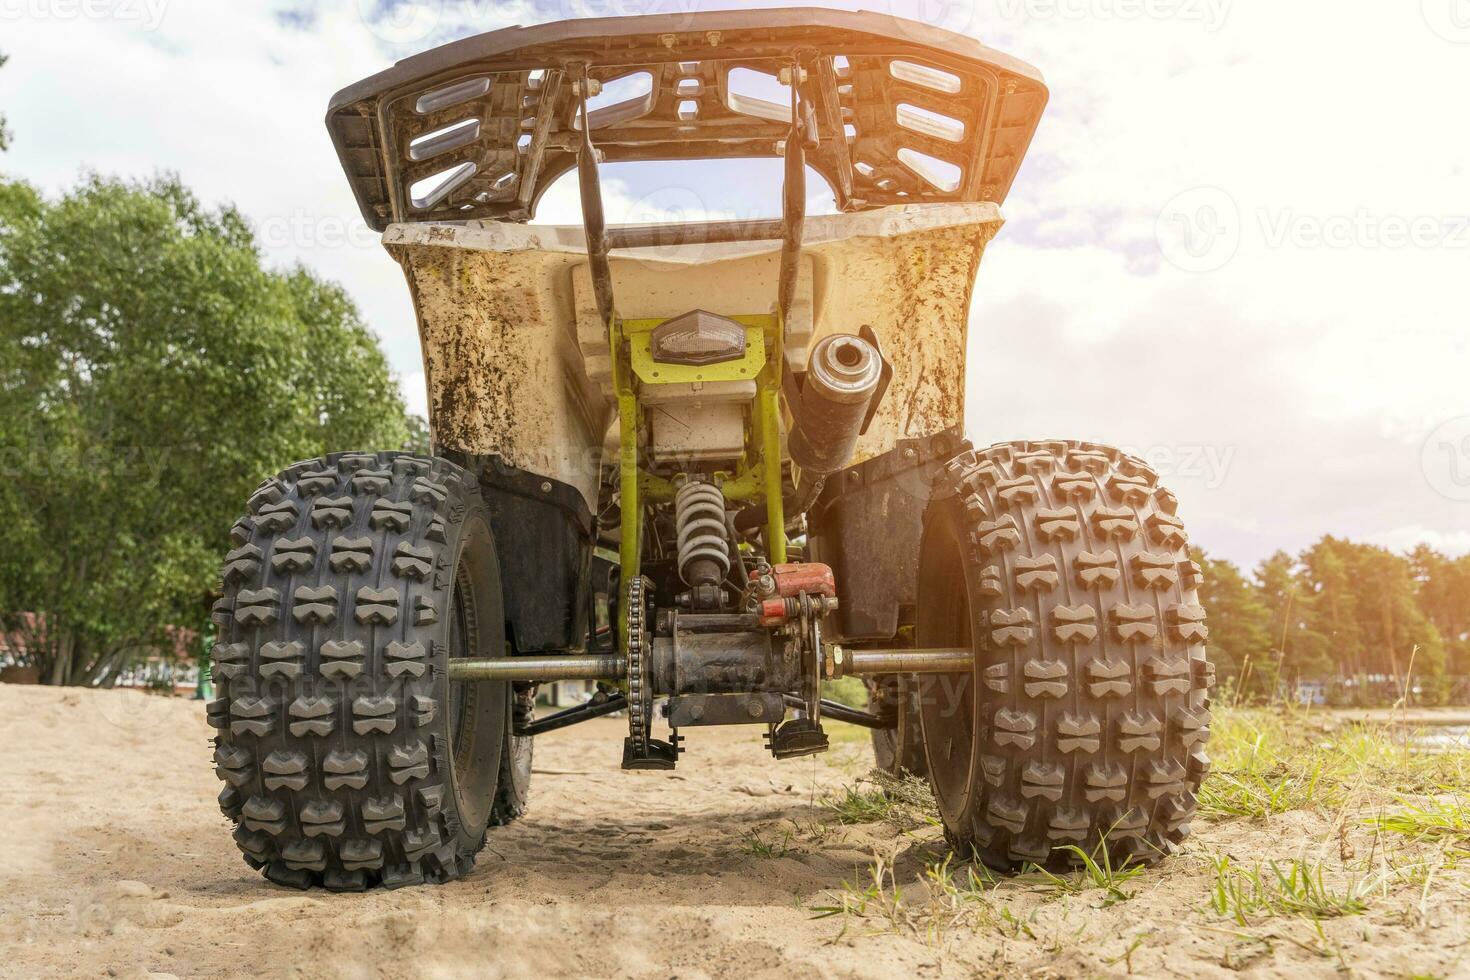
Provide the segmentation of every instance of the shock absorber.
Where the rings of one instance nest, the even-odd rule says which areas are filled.
[[[726,503],[722,491],[712,483],[690,480],[677,491],[675,498],[678,567],[681,578],[691,589],[695,608],[708,608],[719,605],[721,584],[730,569],[731,561],[726,520]]]

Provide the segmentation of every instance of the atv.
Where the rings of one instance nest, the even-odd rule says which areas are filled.
[[[996,868],[1063,866],[1103,848],[1112,861],[1151,862],[1184,838],[1206,770],[1211,672],[1195,565],[1172,496],[1145,462],[1103,445],[1052,439],[973,448],[963,438],[967,325],[975,272],[1048,98],[1037,71],[966,37],[876,14],[800,9],[578,20],[481,34],[408,59],[337,94],[326,122],[364,217],[403,268],[416,306],[429,392],[433,453],[346,452],[298,463],[261,484],[231,534],[212,661],[221,696],[208,706],[224,810],[247,862],[278,884],[346,890],[444,881],[467,873],[488,832],[524,812],[534,737],[602,715],[625,712],[624,769],[669,771],[684,760],[688,732],[712,724],[756,726],[774,762],[826,751],[829,720],[870,727],[880,766],[927,776],[951,847]],[[608,226],[599,182],[603,162],[760,158],[784,160],[779,219]],[[529,224],[550,184],[575,170],[583,228]],[[596,683],[587,703],[536,718],[537,686],[569,679]],[[865,710],[823,698],[823,684],[850,675],[868,684]],[[806,216],[808,167],[830,184],[837,214]]]

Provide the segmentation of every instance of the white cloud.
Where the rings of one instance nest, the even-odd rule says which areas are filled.
[[[1443,553],[1454,555],[1470,553],[1470,530],[1444,531],[1419,524],[1411,524],[1367,536],[1367,541],[1395,551],[1408,551],[1420,544],[1426,544]]]
[[[1416,3],[1357,9],[1313,0],[1288,4],[1235,0],[1216,32],[1178,19],[1003,19],[982,35],[1045,69],[1054,98],[1007,208],[1009,221],[981,268],[974,318],[970,420],[977,434],[988,438],[1078,432],[1099,440],[1133,445],[1208,446],[1233,450],[1227,478],[1211,489],[1176,476],[1185,517],[1212,552],[1250,563],[1279,547],[1299,547],[1325,532],[1464,550],[1470,507],[1435,493],[1420,464],[1419,447],[1431,429],[1470,410],[1464,379],[1470,360],[1461,304],[1470,243],[1470,131],[1446,124],[1444,97],[1470,84],[1470,58],[1428,28]],[[1155,234],[1160,211],[1173,197],[1199,187],[1225,193],[1239,241],[1232,259],[1206,272],[1185,272],[1164,261]]]
[[[401,378],[400,383],[408,411],[421,417],[427,419],[428,413],[426,375],[423,369],[404,373]]]
[[[705,199],[692,188],[670,185],[640,195],[630,190],[625,181],[614,178],[602,177],[601,188],[605,218],[608,224],[638,224],[719,220],[736,217],[732,211],[711,207]],[[550,185],[539,203],[535,223],[553,225],[582,225],[581,204],[576,172],[569,172]]]
[[[347,284],[401,374],[417,365],[417,341],[411,308],[396,265],[366,235],[322,123],[329,95],[347,83],[387,66],[378,42],[358,18],[355,0],[320,5],[312,32],[284,28],[265,5],[191,1],[170,3],[156,31],[142,31],[126,22],[103,19],[61,24],[43,19],[22,19],[9,26],[2,44],[12,58],[0,76],[7,89],[2,98],[16,138],[0,165],[55,192],[72,183],[81,167],[131,176],[173,169],[206,201],[233,200],[256,225],[275,229],[278,239],[268,255],[283,265],[302,260],[321,274]]]

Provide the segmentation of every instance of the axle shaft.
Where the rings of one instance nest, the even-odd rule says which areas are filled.
[[[589,656],[524,656],[478,659],[453,659],[448,663],[448,675],[451,682],[505,681],[618,680],[626,674],[626,658],[614,655],[593,655]]]
[[[599,655],[525,656],[475,659],[457,659],[450,661],[448,671],[450,682],[498,681],[543,682],[566,680],[621,680],[627,672],[626,659],[619,655]],[[835,647],[832,652],[830,676],[886,674],[928,674],[967,673],[973,668],[974,656],[970,650],[961,648],[901,649],[867,649],[851,650]]]
[[[972,650],[961,648],[902,649],[881,650],[871,649],[852,650],[837,648],[833,657],[836,676],[880,674],[931,674],[968,673],[973,667],[975,658]]]

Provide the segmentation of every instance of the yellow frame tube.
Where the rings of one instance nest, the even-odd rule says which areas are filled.
[[[618,604],[620,649],[627,649],[628,612],[628,586],[641,572],[641,513],[638,430],[640,410],[632,378],[623,352],[624,338],[620,321],[615,318],[609,328],[613,379],[619,406],[620,444],[619,499],[621,516],[619,549],[620,593]]]
[[[756,406],[762,464],[762,479],[767,513],[766,544],[772,564],[784,564],[787,559],[787,542],[785,533],[780,442],[780,422],[779,389],[763,385],[757,396]]]

